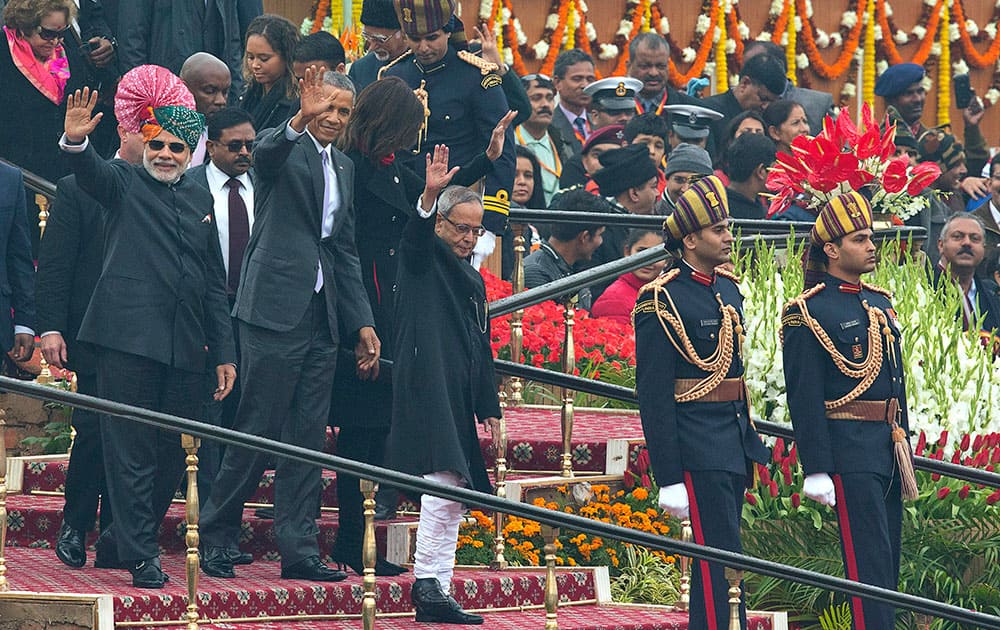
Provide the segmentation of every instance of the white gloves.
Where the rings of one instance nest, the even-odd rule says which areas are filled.
[[[488,230],[479,238],[473,250],[470,262],[473,267],[477,269],[481,266],[485,259],[492,254],[496,246],[496,242],[497,236]]]
[[[661,508],[672,516],[679,519],[687,518],[689,514],[689,500],[687,490],[683,483],[677,483],[672,485],[660,488],[658,496],[658,503]]]
[[[803,487],[803,493],[806,497],[819,503],[833,507],[836,503],[835,489],[831,477],[826,473],[814,473],[805,477]]]

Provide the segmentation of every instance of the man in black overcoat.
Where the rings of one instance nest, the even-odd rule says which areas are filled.
[[[476,429],[476,420],[489,425],[494,432],[500,414],[490,341],[490,323],[484,284],[479,272],[466,262],[483,230],[483,209],[479,196],[465,188],[454,186],[445,189],[434,208],[432,200],[422,197],[418,217],[412,218],[404,231],[400,247],[395,317],[392,426],[387,442],[387,462],[390,467],[446,484],[491,492]],[[476,624],[483,622],[480,616],[466,613],[448,593],[453,573],[458,530],[465,507],[460,503],[424,494],[421,498],[421,512],[417,533],[412,596],[418,621]],[[427,189],[433,191],[447,168],[447,151],[439,145],[427,170]]]

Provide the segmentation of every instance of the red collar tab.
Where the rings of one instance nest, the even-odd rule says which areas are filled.
[[[839,290],[844,293],[856,294],[860,293],[862,288],[860,284],[842,283],[839,286]]]
[[[691,277],[697,282],[706,286],[711,286],[715,280],[715,274],[706,274],[698,270],[692,270]]]

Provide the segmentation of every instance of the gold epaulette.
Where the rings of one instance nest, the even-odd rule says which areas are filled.
[[[378,70],[377,79],[381,80],[386,70],[387,70],[412,54],[412,50],[407,50],[398,57],[390,62]]]
[[[779,341],[783,346],[783,329],[786,327],[791,327],[808,326],[811,322],[806,319],[814,321],[803,309],[804,302],[825,288],[825,283],[821,282],[790,300],[783,306],[781,318],[781,329],[779,329]],[[795,307],[799,309],[799,313],[789,313],[789,308]]]
[[[821,282],[809,289],[804,291],[794,298],[788,301],[783,307],[782,312],[786,311],[790,307],[795,305],[799,302],[809,299],[817,294],[825,288],[825,283]]]
[[[722,267],[715,268],[716,275],[724,277],[730,280],[736,284],[738,284],[742,281],[739,277],[732,272]]]
[[[484,76],[494,73],[499,69],[499,65],[493,62],[491,62],[466,50],[460,50],[457,54],[459,59],[479,69],[481,74]]]
[[[881,294],[890,299],[892,299],[893,295],[889,290],[883,288],[876,285],[870,284],[862,281],[862,287],[870,291]]]
[[[648,292],[653,292],[659,288],[670,282],[678,276],[680,272],[676,267],[661,274],[660,276],[646,284],[641,288],[638,295],[641,296]]]

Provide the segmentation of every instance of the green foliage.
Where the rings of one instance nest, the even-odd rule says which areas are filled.
[[[666,562],[660,557],[643,548],[628,545],[620,558],[620,574],[611,584],[612,599],[617,602],[659,605],[672,605],[676,603],[680,594],[679,574],[674,564]]]
[[[819,624],[822,630],[851,630],[852,626],[852,616],[849,604],[845,602],[838,605],[828,607],[818,618]]]
[[[72,431],[71,422],[72,408],[58,403],[50,402],[45,402],[42,407],[50,412],[50,421],[42,427],[43,435],[25,437],[19,442],[23,447],[33,452],[39,452],[43,454],[59,454],[67,452],[72,442]],[[48,386],[70,392],[71,383],[61,379],[47,384]]]

